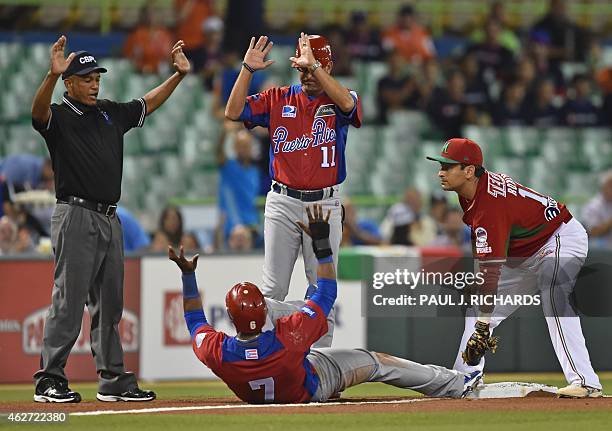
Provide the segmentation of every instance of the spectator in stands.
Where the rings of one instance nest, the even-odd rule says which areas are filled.
[[[33,189],[42,189],[53,190],[54,185],[53,180],[54,179],[52,166],[49,158],[44,158],[29,154],[17,154],[11,155],[0,161],[0,176],[4,177],[5,182],[18,191]]]
[[[538,30],[534,30],[530,35],[528,47],[528,51],[533,59],[536,71],[536,75],[540,77],[544,76],[548,76],[552,78],[557,89],[563,89],[565,85],[563,74],[562,74],[560,62],[554,62],[550,60],[550,50],[552,49],[551,45],[550,36],[545,32]]]
[[[158,229],[155,233],[151,245],[151,250],[159,252],[162,251],[167,251],[167,247],[170,245],[176,248],[180,246],[180,243],[183,236],[183,219],[180,210],[174,206],[166,206],[161,213],[159,220]]]
[[[547,34],[551,42],[551,46],[548,54],[551,62],[558,64],[563,61],[578,62],[583,62],[588,51],[589,41],[589,37],[588,32],[571,21],[567,14],[567,4],[565,0],[550,0],[549,9],[546,15],[534,24],[533,30]]]
[[[0,219],[0,256],[7,255],[16,254],[16,247],[18,236],[18,228],[16,223],[7,216],[2,216]]]
[[[185,251],[189,251],[191,252],[196,251],[201,249],[199,242],[196,235],[192,232],[185,232],[181,240],[181,243]]]
[[[435,222],[427,215],[422,212],[422,197],[420,192],[414,187],[410,187],[405,190],[402,202],[397,203],[390,208],[383,222],[383,231],[389,232],[390,244],[423,246],[429,244],[436,235],[436,229]]]
[[[253,230],[243,225],[235,225],[231,231],[228,240],[228,246],[229,250],[236,252],[243,252],[252,250],[254,247],[254,236],[257,234]]]
[[[499,23],[500,26],[499,41],[501,45],[516,55],[518,54],[521,48],[521,44],[520,40],[515,33],[510,27],[508,23],[507,16],[505,11],[504,2],[500,1],[495,1],[491,3],[489,13],[486,18],[486,21],[493,20]],[[478,28],[472,35],[472,39],[477,43],[483,42],[486,38],[484,28]]]
[[[358,219],[356,210],[350,199],[343,197],[344,220],[342,234],[341,246],[366,245],[379,245],[384,243],[379,227],[374,221],[366,219]]]
[[[597,72],[596,77],[599,86],[603,96],[603,101],[601,111],[601,117],[600,122],[602,126],[612,126],[612,67],[608,67]]]
[[[341,76],[349,76],[353,74],[352,67],[352,59],[348,48],[344,30],[336,25],[330,25],[320,33],[325,34],[332,49],[332,56],[334,67],[334,75]]]
[[[525,86],[521,81],[516,80],[507,84],[502,93],[500,102],[493,106],[492,113],[493,124],[497,126],[517,126],[526,125],[528,121],[526,113],[525,95]]]
[[[442,231],[442,224],[444,223],[448,209],[448,202],[446,196],[443,192],[437,191],[431,194],[430,201],[430,205],[429,214],[432,219],[436,225],[436,233],[441,235]]]
[[[433,246],[455,246],[467,251],[471,251],[471,238],[470,229],[463,221],[463,212],[460,208],[453,207],[446,212],[444,221],[442,224],[442,232],[436,236],[430,244]]]
[[[609,170],[602,175],[600,192],[583,207],[582,220],[586,229],[589,234],[589,238],[592,243],[597,246],[612,249],[612,170]]]
[[[466,54],[473,54],[478,65],[478,73],[481,79],[489,85],[498,80],[504,81],[508,79],[510,73],[513,69],[514,63],[513,53],[502,45],[499,38],[501,27],[499,22],[493,19],[489,19],[485,24],[484,30],[485,36],[483,42],[474,44],[468,47]]]
[[[435,90],[445,85],[445,83],[441,73],[439,64],[435,58],[426,62],[422,67],[422,72],[416,75],[416,76],[419,93],[421,97],[420,104],[421,109],[424,110],[428,107]]]
[[[530,124],[537,127],[553,127],[561,124],[561,111],[553,105],[553,101],[555,94],[554,82],[548,78],[543,78],[538,83],[536,87],[536,95],[534,103],[527,108],[527,117]]]
[[[464,98],[466,105],[473,106],[480,111],[483,111],[487,109],[490,102],[488,88],[485,82],[479,77],[479,67],[476,55],[473,53],[468,53],[462,57],[460,66],[465,78],[465,93]]]
[[[573,97],[569,98],[562,109],[563,121],[564,124],[571,127],[590,127],[597,126],[600,120],[600,116],[599,109],[595,106],[591,100],[591,82],[587,76],[583,74],[578,74],[573,77],[572,83]]]
[[[176,20],[176,38],[184,41],[185,45],[183,51],[192,64],[193,71],[199,73],[204,65],[205,58],[204,35],[202,31],[202,26],[208,17],[214,15],[214,0],[174,0]]]
[[[442,135],[443,139],[447,139],[461,135],[463,125],[465,118],[465,80],[463,75],[459,70],[455,70],[450,73],[447,82],[447,87],[435,89],[431,98],[430,103],[427,109],[429,117],[433,123],[438,129]]]
[[[225,239],[229,238],[234,228],[238,225],[246,226],[255,230],[258,223],[258,214],[256,206],[256,199],[259,190],[260,176],[259,169],[253,162],[252,151],[253,137],[249,131],[242,129],[235,131],[230,131],[230,136],[233,140],[234,157],[228,158],[225,152],[224,145],[226,133],[224,127],[224,131],[220,136],[217,148],[217,161],[220,171],[219,200],[220,211],[224,225],[223,230]],[[234,123],[226,122],[226,128],[235,128]]]
[[[525,90],[525,103],[530,104],[535,98],[536,74],[535,64],[530,56],[525,55],[519,58],[516,65],[514,77],[514,81],[522,84]]]
[[[215,15],[206,19],[203,24],[204,42],[204,59],[201,74],[205,88],[209,91],[213,89],[214,82],[222,68],[222,49],[223,23],[221,19]]]
[[[264,19],[265,13],[265,4],[264,0],[228,0],[224,2],[226,6],[225,11],[225,32],[223,37],[224,41],[224,49],[243,53],[248,46],[251,36],[266,34],[267,32]]]
[[[346,42],[350,56],[354,59],[366,61],[373,61],[380,60],[382,56],[382,47],[379,32],[375,29],[370,27],[367,21],[367,16],[365,12],[361,11],[353,11],[350,20],[346,33]]]
[[[400,8],[396,23],[385,31],[383,33],[383,48],[387,51],[397,50],[403,56],[405,60],[411,63],[421,64],[435,57],[435,49],[432,41],[426,30],[418,23],[413,5],[405,4]]]
[[[128,210],[122,206],[118,206],[117,213],[121,223],[123,232],[123,246],[125,252],[133,252],[146,249],[150,246],[151,240],[134,215]]]
[[[405,61],[401,55],[396,50],[388,54],[387,59],[388,73],[378,81],[378,86],[377,99],[379,119],[381,123],[387,123],[387,113],[403,109],[417,109],[419,101],[419,94],[416,82],[413,78],[406,73],[405,67]]]
[[[169,68],[167,53],[171,50],[173,42],[171,32],[161,24],[158,17],[149,3],[142,8],[139,23],[137,26],[128,36],[123,47],[123,57],[130,59],[136,70],[142,73],[146,73],[157,74]]]

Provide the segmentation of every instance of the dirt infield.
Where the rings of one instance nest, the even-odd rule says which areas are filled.
[[[48,411],[74,413],[107,414],[120,414],[120,412],[130,410],[130,414],[140,413],[161,414],[193,413],[204,414],[260,414],[337,413],[407,412],[466,411],[470,410],[511,411],[567,411],[612,410],[612,398],[588,399],[559,399],[552,397],[539,397],[469,400],[424,398],[371,397],[362,399],[356,398],[335,400],[334,402],[320,404],[276,406],[249,406],[233,398],[218,398],[202,400],[157,400],[146,403],[106,403],[94,401],[85,401],[78,404],[45,404],[30,402],[13,402],[0,404],[0,412],[35,412]]]

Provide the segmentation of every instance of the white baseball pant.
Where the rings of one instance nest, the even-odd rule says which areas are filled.
[[[531,294],[540,292],[542,306],[554,350],[568,382],[601,389],[601,383],[591,364],[581,327],[580,319],[569,301],[579,272],[586,258],[588,250],[588,236],[583,226],[574,218],[559,227],[540,250],[517,267],[513,268],[503,265],[498,286],[498,294]],[[465,319],[465,328],[454,367],[458,371],[468,373],[478,369],[483,371],[485,364],[484,356],[477,366],[471,367],[464,363],[461,354],[468,340],[473,333],[477,317],[475,308],[470,308]],[[492,315],[490,326],[491,332],[519,306],[496,306]]]
[[[335,267],[338,263],[338,253],[342,235],[342,212],[338,186],[334,186],[333,197],[315,202],[306,202],[271,191],[267,194],[265,210],[264,234],[265,250],[262,291],[265,297],[281,301],[286,298],[292,273],[300,250],[302,251],[307,281],[304,286],[304,292],[309,284],[317,285],[317,268],[318,262],[312,248],[312,241],[310,237],[302,232],[296,223],[297,219],[308,225],[306,208],[318,203],[322,205],[324,214],[331,209],[330,222],[330,239]],[[328,333],[315,343],[314,347],[330,347],[333,335],[334,322],[332,309],[328,322],[329,328]]]

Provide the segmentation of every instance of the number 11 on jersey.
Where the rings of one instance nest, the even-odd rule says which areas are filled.
[[[321,147],[321,152],[322,150],[323,156],[321,166],[321,167],[326,168],[335,166],[335,145],[331,146],[331,165],[330,163],[328,155],[329,151],[329,147]]]

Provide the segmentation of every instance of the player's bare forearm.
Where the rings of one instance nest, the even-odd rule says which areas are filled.
[[[161,84],[154,88],[144,95],[143,100],[145,100],[147,115],[149,115],[162,105],[170,96],[184,77],[186,75],[175,71],[175,73]]]
[[[331,263],[319,263],[317,269],[317,278],[320,279],[336,279],[336,275],[334,263],[330,262]]]
[[[43,124],[47,122],[51,114],[50,106],[53,93],[56,83],[60,76],[59,74],[55,74],[50,71],[48,71],[44,79],[35,94],[32,105],[31,112],[32,118],[37,122]]]
[[[183,301],[184,312],[203,310],[203,306],[201,298],[184,298]]]
[[[226,118],[233,121],[238,121],[241,114],[245,106],[248,89],[252,78],[252,73],[247,70],[246,68],[242,67],[237,79],[230,94],[224,113]]]
[[[479,295],[484,296],[494,295],[497,293],[499,280],[501,273],[501,263],[495,262],[485,263],[481,262],[481,272],[483,273],[484,283],[479,288]],[[495,306],[484,304],[479,307],[479,320],[488,322]]]
[[[355,108],[355,101],[347,89],[321,67],[319,67],[314,71],[314,76],[320,84],[324,92],[330,97],[343,113],[349,113]]]

